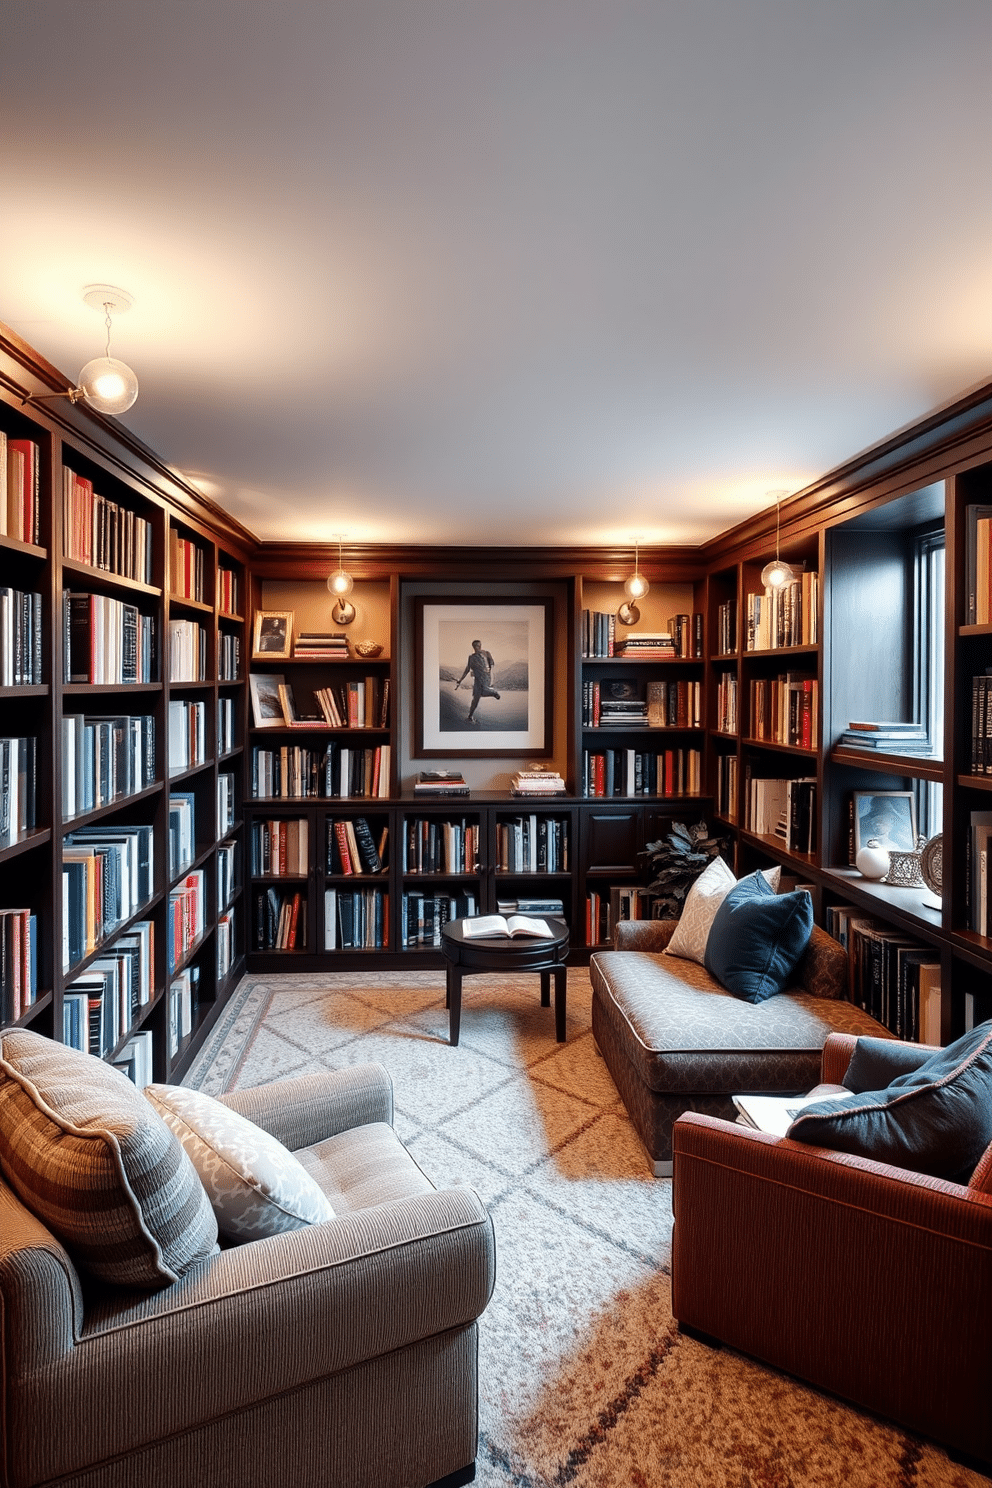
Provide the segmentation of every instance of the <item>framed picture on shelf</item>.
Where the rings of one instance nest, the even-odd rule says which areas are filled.
[[[479,598],[418,598],[415,602],[415,750],[418,757],[475,756],[502,757],[548,755],[552,747],[552,599],[542,598],[479,600]]]
[[[285,677],[281,674],[257,674],[253,673],[248,676],[255,728],[259,729],[283,727],[285,723],[284,711],[281,694],[285,684]]]
[[[853,791],[855,854],[871,840],[876,840],[880,846],[888,850],[911,851],[915,850],[917,834],[915,800],[911,791],[895,791],[865,792]]]
[[[293,612],[272,612],[258,611],[255,616],[253,635],[253,659],[264,660],[285,660],[290,658],[293,626]]]

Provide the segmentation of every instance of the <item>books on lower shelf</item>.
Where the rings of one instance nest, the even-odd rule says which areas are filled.
[[[852,1001],[890,1029],[899,1038],[937,1045],[941,1044],[941,972],[939,952],[895,927],[847,906],[834,904],[825,910],[825,928],[848,953],[850,994]]]
[[[251,825],[251,873],[256,876],[276,876],[307,877],[309,870],[309,823],[306,818],[298,819],[277,818],[270,820],[254,820]]]
[[[235,935],[235,918],[233,909],[219,914],[216,929],[217,963],[217,980],[220,984],[229,974],[234,959]]]
[[[203,868],[191,872],[170,891],[167,909],[167,963],[170,974],[179,965],[205,930],[205,881]]]
[[[183,619],[169,619],[169,679],[171,683],[195,682],[207,680],[207,628],[196,621]]]
[[[253,898],[254,918],[254,942],[256,951],[291,951],[304,948],[307,943],[307,896],[305,890],[288,890],[270,887],[256,890]]]
[[[564,902],[560,897],[525,896],[511,899],[498,898],[496,906],[497,912],[501,915],[508,916],[517,914],[546,915],[563,918],[565,913]]]
[[[818,740],[818,682],[815,678],[799,673],[789,673],[766,679],[752,679],[750,690],[751,738],[814,750]]]
[[[478,823],[467,818],[455,819],[424,818],[408,817],[404,826],[402,869],[405,874],[437,873],[468,874],[477,872],[480,843]]]
[[[583,751],[582,796],[599,797],[632,795],[655,796],[698,794],[702,787],[702,755],[699,749],[674,748],[661,751],[647,751],[632,749],[609,749],[601,751]]]
[[[461,796],[469,796],[470,789],[461,772],[454,770],[428,770],[419,773],[414,783],[413,792],[415,796],[426,797]]]
[[[170,774],[178,774],[206,761],[206,702],[180,699],[169,699],[169,764]]]
[[[990,897],[992,893],[992,810],[975,810],[970,813],[970,831],[968,845],[968,872],[967,889],[968,917],[970,928],[976,933],[983,936],[988,935],[992,926],[992,913],[990,909]]]
[[[365,888],[358,890],[347,890],[337,886],[326,888],[324,898],[324,950],[364,949],[385,949],[388,945],[388,893],[382,889]]]
[[[34,545],[40,544],[40,445],[35,441],[10,436],[0,430],[0,534]]]
[[[171,1058],[177,1055],[183,1043],[190,1035],[197,1020],[199,1008],[200,970],[198,964],[182,970],[170,983],[168,1005],[169,1051]]]
[[[652,899],[646,889],[636,886],[624,885],[611,887],[609,894],[609,914],[608,929],[610,937],[618,922],[651,919]]]
[[[0,847],[10,846],[26,833],[35,829],[37,821],[37,739],[33,737],[0,738]]]
[[[37,916],[29,908],[0,910],[0,1023],[16,1022],[37,1000],[37,943],[38,925]]]
[[[326,864],[328,873],[346,875],[378,874],[382,871],[388,836],[388,825],[374,831],[365,817],[330,819],[327,824],[327,851]]]
[[[324,747],[313,748],[290,744],[274,748],[252,747],[252,794],[254,799],[370,797],[384,800],[389,794],[391,746],[384,744],[371,748],[355,748],[332,741]]]
[[[169,875],[172,880],[191,864],[196,855],[196,815],[195,794],[191,792],[174,792],[169,796]]]
[[[739,774],[739,764],[736,754],[718,754],[716,761],[716,796],[715,801],[717,813],[731,821],[737,821],[737,793]]]
[[[157,625],[155,615],[142,613],[137,606],[98,594],[67,591],[63,592],[64,675],[66,682],[105,685],[130,685],[154,681],[157,670],[156,651]]]
[[[66,836],[62,856],[62,965],[66,970],[97,949],[119,925],[129,919],[151,898],[154,891],[154,829],[151,825],[90,827]]]
[[[151,1030],[141,1030],[130,1037],[113,1060],[113,1066],[133,1082],[140,1090],[153,1082],[154,1040]]]
[[[62,773],[63,815],[69,819],[140,792],[155,783],[155,721],[152,715],[126,715],[98,716],[65,714],[62,721]]]
[[[151,522],[94,491],[92,481],[65,467],[63,472],[63,551],[65,558],[122,577],[148,585],[152,585],[153,540]]]
[[[777,837],[788,850],[806,854],[813,853],[816,848],[816,781],[812,776],[797,779],[747,778],[745,792],[745,828],[758,836]]]
[[[235,718],[234,699],[222,696],[217,699],[217,747],[218,757],[222,757],[232,751],[235,747],[236,740],[235,731]]]
[[[237,890],[237,843],[232,841],[218,848],[216,855],[217,910],[219,915],[225,911],[231,903]]]
[[[432,948],[440,947],[442,926],[451,920],[474,916],[477,912],[477,898],[474,891],[452,894],[425,894],[411,889],[403,894],[401,910],[401,929],[403,949]]]
[[[43,681],[42,597],[40,593],[25,593],[9,587],[0,587],[0,686],[40,685]]]
[[[589,888],[585,897],[585,943],[589,946],[604,945],[609,944],[612,934],[612,923],[610,890],[603,891],[598,888]]]
[[[67,1020],[72,1046],[104,1058],[129,1031],[140,1011],[152,999],[154,971],[154,927],[152,921],[141,921],[131,927],[130,931],[103,949],[100,956],[67,986],[63,995],[63,1018]]]
[[[819,577],[816,571],[802,573],[796,580],[779,588],[746,595],[745,637],[747,650],[764,650],[816,644],[818,639],[818,615]]]
[[[567,819],[551,817],[537,812],[498,820],[496,828],[496,867],[498,871],[517,873],[553,873],[569,871],[569,823]]]
[[[235,817],[235,775],[230,772],[222,772],[217,775],[216,790],[216,836],[218,840],[224,837],[233,829]]]

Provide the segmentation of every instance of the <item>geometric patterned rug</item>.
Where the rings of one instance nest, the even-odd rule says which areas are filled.
[[[668,1264],[672,1219],[670,1181],[655,1179],[591,1035],[588,971],[569,970],[567,1042],[555,1043],[553,1010],[540,1008],[538,978],[474,976],[465,980],[459,1047],[448,1045],[443,972],[294,975],[245,978],[227,1005],[183,1082],[212,1095],[314,1070],[374,1061],[384,1064],[394,1080],[396,1129],[420,1165],[438,1186],[467,1185],[478,1192],[493,1214],[498,1271],[494,1296],[480,1322],[480,1436],[476,1482],[487,1488],[926,1488],[989,1488],[986,1476],[952,1463],[941,1449],[726,1349],[716,1350],[679,1334],[671,1316]]]

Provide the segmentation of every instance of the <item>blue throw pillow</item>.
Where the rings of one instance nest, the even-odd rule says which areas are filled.
[[[791,974],[808,945],[813,925],[813,906],[808,890],[777,895],[759,871],[741,879],[723,900],[711,925],[705,952],[705,967],[731,993],[750,1002],[758,1003],[784,990]]]
[[[966,1184],[992,1137],[992,1020],[978,1026],[951,1045],[926,1059],[916,1070],[899,1075],[884,1089],[846,1096],[837,1101],[807,1106],[787,1130],[789,1138],[865,1157],[933,1176]]]

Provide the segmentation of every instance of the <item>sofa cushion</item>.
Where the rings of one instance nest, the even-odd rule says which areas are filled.
[[[127,1077],[103,1061],[27,1030],[7,1031],[0,1039],[0,1167],[22,1202],[63,1242],[83,1269],[104,1282],[151,1289],[173,1282],[216,1249],[217,1225],[204,1189],[179,1141]]]
[[[783,992],[809,941],[813,924],[812,900],[806,889],[777,896],[760,871],[741,880],[725,897],[713,920],[705,955],[705,966],[732,994],[755,1004]]]
[[[245,1117],[207,1095],[182,1087],[152,1084],[143,1093],[182,1144],[196,1170],[213,1207],[221,1235],[232,1242],[259,1239],[334,1217],[334,1210],[323,1192],[297,1159],[281,1142]]]
[[[705,964],[705,952],[714,917],[729,892],[736,887],[738,881],[731,869],[721,857],[716,857],[705,868],[689,889],[682,912],[666,950],[667,954]],[[762,872],[773,891],[777,891],[781,872],[780,866]]]
[[[935,1177],[967,1183],[992,1138],[992,1021],[982,1024],[926,1060],[916,1069],[896,1076],[885,1089],[852,1094],[825,1107],[807,1107],[788,1129],[789,1138],[869,1158]]]

